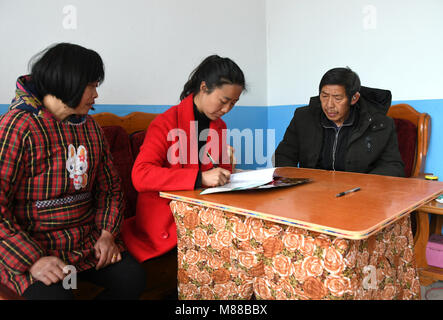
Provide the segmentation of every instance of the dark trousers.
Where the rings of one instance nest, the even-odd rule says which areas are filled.
[[[81,272],[77,273],[77,281],[81,281],[86,280],[104,288],[104,290],[94,299],[105,300],[134,300],[139,298],[146,286],[146,275],[144,270],[140,264],[127,252],[123,252],[121,261],[117,263],[109,265],[103,269],[97,270],[94,268]],[[30,300],[74,300],[73,289],[64,289],[62,281],[47,287],[42,281],[37,281],[27,288],[23,294],[24,298]]]

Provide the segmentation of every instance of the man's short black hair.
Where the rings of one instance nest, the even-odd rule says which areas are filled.
[[[67,43],[58,43],[44,50],[32,58],[30,63],[31,67],[31,75],[38,95],[42,98],[47,95],[52,95],[59,99],[69,107],[75,108],[79,105],[85,89],[88,84],[96,82],[102,83],[104,79],[104,67],[103,62],[98,53],[94,51],[75,44]]]
[[[320,82],[319,89],[320,94],[322,89],[326,85],[343,85],[346,91],[346,94],[349,100],[355,95],[355,93],[360,91],[361,85],[360,80],[358,75],[348,67],[346,68],[338,67],[340,68],[335,68],[330,70],[325,73]]]

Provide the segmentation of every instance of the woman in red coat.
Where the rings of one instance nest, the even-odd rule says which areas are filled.
[[[177,242],[175,222],[169,206],[170,200],[159,197],[159,191],[190,190],[202,187],[222,186],[229,180],[232,169],[227,151],[226,136],[226,125],[221,117],[232,109],[245,88],[245,80],[243,72],[232,60],[214,55],[206,58],[192,73],[180,97],[182,102],[156,117],[149,127],[139,154],[136,159],[132,172],[132,179],[135,189],[139,192],[136,216],[128,219],[123,223],[122,236],[129,250],[140,262],[161,255],[175,247]],[[218,165],[214,167],[206,153],[209,153]]]

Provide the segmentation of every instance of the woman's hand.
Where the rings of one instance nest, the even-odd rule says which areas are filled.
[[[34,278],[42,282],[48,286],[56,283],[62,280],[65,276],[63,270],[66,265],[62,260],[57,257],[53,256],[46,256],[42,257],[33,264],[29,270],[29,271]]]
[[[202,185],[210,187],[213,187],[225,185],[229,181],[230,177],[230,173],[228,170],[219,167],[203,172],[202,173]]]
[[[110,264],[115,263],[121,260],[121,255],[118,246],[115,244],[113,235],[109,232],[103,229],[101,235],[94,246],[96,258],[99,260],[96,266],[96,270],[107,266]]]

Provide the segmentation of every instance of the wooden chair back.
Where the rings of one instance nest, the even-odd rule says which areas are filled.
[[[118,116],[112,113],[106,112],[100,112],[102,113],[93,114],[92,117],[102,126],[122,126],[129,135],[135,132],[142,131],[146,130],[152,121],[158,114],[142,112],[133,112],[125,116]],[[228,145],[228,152],[232,166],[233,171],[235,171],[236,163],[236,159],[234,154],[234,150],[232,146]]]
[[[114,114],[107,112],[103,112],[101,113],[93,114],[92,117],[102,126],[120,126],[125,129],[128,134],[131,134],[138,131],[142,131],[147,129],[151,122],[157,115],[153,113],[139,112],[133,112],[127,115],[123,116],[118,116]]]
[[[411,173],[410,177],[418,177],[422,173],[424,173],[424,170],[429,144],[431,129],[431,119],[429,114],[425,113],[421,113],[416,110],[411,106],[407,104],[397,104],[391,106],[388,111],[387,115],[394,119],[401,119],[409,121],[416,126],[417,130],[417,136],[415,157],[413,164]]]

